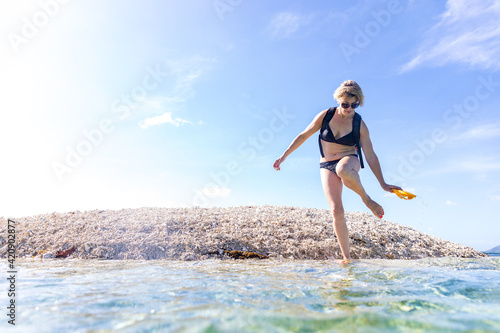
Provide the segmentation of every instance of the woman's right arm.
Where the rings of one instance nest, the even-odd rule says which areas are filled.
[[[316,116],[313,120],[307,127],[307,128],[296,137],[295,138],[290,145],[282,155],[274,161],[273,167],[277,170],[280,170],[280,165],[288,156],[305,142],[308,138],[321,129],[323,119],[325,115],[328,110],[324,110],[319,113]]]

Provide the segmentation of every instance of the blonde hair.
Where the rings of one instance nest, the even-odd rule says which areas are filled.
[[[350,97],[355,97],[357,98],[360,105],[363,106],[364,102],[364,96],[362,91],[360,87],[356,82],[351,80],[347,80],[342,83],[335,91],[333,95],[333,96],[336,101],[340,98],[345,96]]]

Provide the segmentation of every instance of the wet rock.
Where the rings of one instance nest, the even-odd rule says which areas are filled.
[[[55,258],[65,258],[72,254],[76,249],[74,246],[66,250],[62,250],[57,252],[55,256]]]

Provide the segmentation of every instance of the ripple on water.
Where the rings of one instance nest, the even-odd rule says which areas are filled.
[[[13,331],[30,332],[109,330],[135,331],[224,332],[270,332],[295,331],[328,332],[334,330],[349,330],[355,327],[360,331],[381,332],[407,330],[434,331],[500,330],[500,315],[497,310],[500,305],[500,258],[470,259],[443,258],[411,261],[387,260],[361,260],[342,267],[330,261],[315,261],[275,260],[225,261],[211,260],[195,262],[165,261],[90,261],[76,260],[54,261],[26,261],[19,264],[20,277],[19,283],[20,323]]]

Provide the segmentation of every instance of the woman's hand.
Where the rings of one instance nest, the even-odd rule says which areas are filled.
[[[393,189],[399,190],[402,190],[402,188],[398,186],[394,185],[390,185],[386,183],[385,182],[382,186],[382,187],[385,191],[393,193],[392,192]]]
[[[280,170],[280,165],[283,161],[284,163],[285,157],[281,156],[280,157],[276,159],[273,165],[274,169],[278,171]]]

